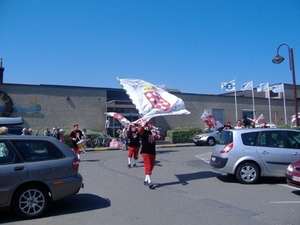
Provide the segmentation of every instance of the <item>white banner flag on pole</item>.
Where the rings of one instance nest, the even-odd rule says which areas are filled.
[[[222,82],[221,85],[221,89],[227,91],[235,91],[235,80],[233,80],[229,82]]]
[[[285,92],[284,91],[284,85],[282,84],[278,84],[280,85],[275,85],[272,87],[272,91],[275,93]]]
[[[267,81],[266,83],[262,83],[257,86],[257,92],[265,92],[269,90],[269,84]]]
[[[185,105],[183,100],[174,95],[169,93],[161,88],[143,80],[137,79],[130,79],[132,78],[125,79],[121,79],[117,78],[120,83],[127,93],[135,106],[144,119],[148,120],[154,117],[160,116],[173,115],[190,114],[190,112],[185,109]]]
[[[243,91],[252,90],[253,88],[253,83],[254,82],[251,81],[247,82],[241,85],[241,89],[239,90]]]

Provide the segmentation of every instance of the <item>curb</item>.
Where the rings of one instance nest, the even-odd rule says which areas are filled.
[[[170,144],[160,145],[156,145],[157,150],[159,148],[167,148],[184,147],[191,147],[196,145],[192,143],[186,143],[184,144]],[[121,147],[100,147],[96,148],[88,148],[84,150],[88,152],[93,151],[102,151],[119,150],[123,150],[123,148]]]

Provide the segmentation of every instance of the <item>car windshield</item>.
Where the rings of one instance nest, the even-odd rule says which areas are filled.
[[[225,145],[230,143],[233,142],[233,138],[232,131],[228,130],[225,130],[221,132],[221,134],[219,144]]]
[[[204,132],[205,133],[214,133],[221,132],[222,131],[224,127],[220,127],[214,130],[211,130],[209,129]]]

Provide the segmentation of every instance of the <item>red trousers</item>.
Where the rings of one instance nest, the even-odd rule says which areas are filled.
[[[144,153],[142,154],[144,165],[145,175],[151,175],[155,164],[156,155],[152,155]]]
[[[77,154],[81,154],[80,148],[78,147],[73,147],[74,152]]]
[[[138,159],[138,155],[140,147],[133,147],[129,146],[128,149],[128,158],[132,158],[132,155],[136,161]]]

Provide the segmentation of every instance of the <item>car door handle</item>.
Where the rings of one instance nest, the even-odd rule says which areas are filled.
[[[15,167],[14,170],[15,171],[20,171],[25,169],[25,166],[17,166],[19,167]]]
[[[299,153],[297,152],[291,154],[294,154],[292,155],[299,156]]]
[[[269,154],[269,152],[267,151],[262,151],[261,154]]]

